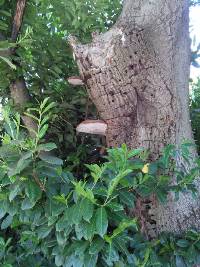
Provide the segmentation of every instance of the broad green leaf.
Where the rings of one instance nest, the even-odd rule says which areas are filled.
[[[110,197],[117,186],[123,178],[132,172],[132,170],[128,169],[126,170],[121,172],[113,179],[111,181],[108,188],[108,194],[107,192],[108,197]]]
[[[11,168],[10,169],[8,173],[9,177],[15,176],[16,174],[20,174],[23,170],[29,166],[32,161],[32,152],[27,152],[23,154],[19,160],[16,165]]]
[[[93,203],[95,203],[94,195],[92,190],[87,188],[85,190],[86,183],[84,183],[81,181],[77,182],[73,181],[72,183],[74,184],[75,188],[75,190],[78,196],[81,196],[85,198],[90,200]]]
[[[56,255],[55,258],[55,262],[56,266],[59,266],[57,267],[62,266],[63,266],[64,260],[64,256],[60,255]]]
[[[51,97],[46,97],[40,105],[40,109],[44,109],[44,108],[48,102],[50,98]]]
[[[118,251],[127,256],[129,255],[129,252],[127,248],[126,240],[122,239],[120,235],[118,238],[117,236],[114,240],[113,238],[113,243],[118,250]]]
[[[128,159],[136,156],[140,154],[144,149],[140,148],[139,149],[135,149],[130,151],[128,154]]]
[[[85,220],[89,222],[92,217],[93,213],[94,207],[93,203],[88,199],[84,198],[83,200],[82,198],[81,204],[81,208],[84,221]]]
[[[96,219],[96,230],[99,235],[103,238],[104,235],[106,234],[108,226],[108,221],[106,209],[103,207],[99,208],[98,208],[95,215]]]
[[[10,202],[14,200],[14,198],[19,194],[17,193],[21,192],[21,186],[18,184],[14,184],[10,187],[10,191],[9,198]]]
[[[44,116],[40,124],[41,124],[42,127],[48,120],[49,122],[50,117],[51,116],[48,115]]]
[[[71,207],[72,209],[72,214],[71,212],[72,218],[72,220],[74,224],[79,224],[82,218],[82,214],[83,212],[82,207],[80,202],[79,202]]]
[[[36,231],[39,239],[43,239],[49,235],[52,229],[52,227],[49,227],[45,225],[43,226],[42,226],[38,228],[37,229]]]
[[[42,112],[43,114],[50,110],[51,109],[55,107],[56,107],[56,103],[53,102],[51,103],[47,106],[45,108]]]
[[[30,200],[31,202],[35,202],[41,198],[42,192],[39,186],[34,182],[30,180],[29,180],[27,184],[26,182],[25,188],[25,192],[27,196]]]
[[[9,215],[2,221],[1,225],[1,229],[3,230],[8,228],[11,224],[13,220],[13,216]]]
[[[89,223],[87,222],[82,222],[81,224],[83,236],[86,240],[92,240],[92,239],[94,236],[96,232],[96,224],[95,217],[93,217]]]
[[[178,255],[176,257],[176,267],[187,267],[187,266],[183,258],[184,257],[182,257]]]
[[[110,237],[112,239],[114,238],[125,231],[125,229],[129,228],[130,227],[134,227],[137,231],[137,220],[135,219],[130,220],[132,219],[128,220],[126,220],[122,221],[116,229],[115,229]]]
[[[85,254],[84,266],[87,267],[96,267],[98,256],[98,255],[89,254]]]
[[[108,207],[114,211],[120,211],[124,210],[124,207],[120,204],[116,202],[109,202],[111,203],[107,204],[107,208]]]
[[[94,184],[95,182],[96,184],[101,177],[103,172],[104,172],[105,168],[105,166],[103,167],[98,166],[100,165],[94,164],[91,165],[85,164],[87,168],[91,171],[91,176],[92,176],[94,180]]]
[[[48,124],[44,124],[40,130],[39,129],[39,134],[38,135],[40,139],[42,139],[46,133],[48,129]]]
[[[7,211],[7,207],[3,204],[5,203],[1,201],[0,204],[0,219],[2,219],[5,215]]]
[[[63,165],[63,162],[60,158],[44,154],[40,154],[39,157],[40,159],[50,164],[55,165]]]
[[[53,102],[49,104],[42,112],[43,114],[47,112],[51,109],[55,107],[56,107],[56,103]]]
[[[37,121],[38,123],[39,121],[39,119],[34,115],[32,113],[24,112],[24,116],[25,115]]]
[[[44,144],[40,144],[37,149],[37,151],[50,151],[57,148],[57,147],[55,143],[48,143]]]
[[[59,246],[63,246],[67,243],[67,239],[66,234],[65,236],[63,232],[56,232],[56,239]]]
[[[29,198],[25,198],[22,202],[21,209],[24,210],[28,210],[34,207],[35,206],[35,202],[31,201]]]
[[[0,60],[1,59],[9,65],[10,67],[11,68],[15,70],[16,70],[16,66],[10,61],[12,60],[10,60],[6,57],[0,56]]]
[[[103,248],[105,244],[104,240],[100,238],[94,238],[92,242],[89,250],[89,254],[94,254],[94,255],[99,253]]]
[[[131,208],[133,208],[135,204],[134,205],[135,199],[135,197],[133,193],[126,191],[121,191],[123,190],[119,191],[119,193],[120,201],[125,205]]]
[[[5,0],[0,0],[0,6],[2,6],[5,2]]]
[[[190,246],[190,244],[188,240],[180,239],[175,243],[180,247],[185,248],[189,246]]]

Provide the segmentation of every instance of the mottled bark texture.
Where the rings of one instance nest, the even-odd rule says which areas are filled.
[[[95,36],[91,44],[80,45],[74,37],[70,40],[79,68],[82,79],[85,81],[90,98],[94,102],[101,117],[107,124],[107,146],[116,146],[126,143],[130,148],[143,147],[150,149],[152,159],[157,158],[164,146],[170,143],[179,144],[184,138],[192,139],[192,135],[189,117],[188,92],[190,57],[189,24],[189,1],[185,0],[124,0],[122,13],[115,25],[106,33]],[[151,223],[146,222],[146,227],[155,233],[166,231],[179,232],[193,226],[200,229],[199,203],[188,194],[181,196],[180,201],[174,203],[173,196],[169,196],[169,203],[164,206],[151,203],[150,218]]]
[[[25,79],[21,77],[11,82],[10,87],[11,97],[13,100],[15,105],[18,106],[23,107],[29,103],[30,101],[30,97],[28,89],[26,85]],[[26,0],[18,0],[16,4],[16,8],[13,20],[12,30],[11,37],[11,41],[15,43],[16,42],[20,32],[25,11],[26,4]],[[35,136],[35,132],[37,132],[37,125],[35,121],[31,118],[25,115],[22,115],[21,117],[24,124],[28,130],[31,137],[34,138]],[[12,49],[14,48],[8,50],[8,55],[13,55],[17,56],[16,53],[16,48]],[[20,67],[19,65],[16,67]],[[14,64],[16,63],[15,61]]]

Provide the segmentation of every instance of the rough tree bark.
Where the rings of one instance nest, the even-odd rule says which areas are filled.
[[[157,158],[164,146],[169,143],[180,144],[183,139],[192,139],[192,134],[189,117],[188,92],[190,60],[189,17],[189,0],[124,0],[122,13],[114,26],[108,32],[95,36],[91,44],[83,45],[79,44],[75,38],[71,37],[70,41],[79,67],[81,77],[85,82],[90,97],[96,106],[102,119],[107,123],[107,146],[116,146],[126,143],[130,148],[143,147],[150,149],[152,159]],[[192,227],[200,228],[200,211],[199,201],[192,198],[190,194],[181,195],[179,202],[175,202],[172,195],[169,196],[168,204],[164,206],[152,202],[149,216],[156,222],[152,225],[147,219],[146,227],[151,236],[162,231],[180,232]]]
[[[30,102],[30,97],[29,93],[24,77],[21,76],[21,77],[12,81],[10,85],[11,98],[13,99],[15,105],[18,106],[22,107],[26,105]],[[16,42],[19,35],[22,24],[26,6],[26,0],[18,0],[16,4],[16,8],[13,20],[12,31],[11,36],[11,40],[14,44]],[[37,125],[35,121],[31,118],[25,115],[21,115],[22,120],[24,124],[28,130],[31,137],[33,138],[35,137],[35,133],[37,130]],[[13,49],[13,48],[8,51],[10,55],[16,55],[16,48]]]

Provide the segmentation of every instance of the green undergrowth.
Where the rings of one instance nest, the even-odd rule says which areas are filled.
[[[9,108],[4,108],[4,124],[2,129],[0,153],[0,228],[0,259],[2,267],[30,266],[35,267],[56,266],[73,267],[134,266],[142,267],[149,266],[192,266],[200,261],[200,234],[192,229],[183,236],[163,235],[156,239],[149,241],[141,234],[140,225],[137,218],[130,217],[128,211],[134,207],[137,198],[147,198],[153,195],[164,205],[166,201],[168,192],[173,192],[178,201],[180,192],[190,192],[194,198],[198,195],[193,182],[199,172],[199,161],[194,159],[190,153],[191,143],[186,141],[178,148],[173,145],[168,145],[159,159],[153,162],[149,162],[149,153],[143,149],[128,150],[125,144],[118,148],[108,149],[101,164],[85,164],[85,171],[81,175],[72,172],[68,165],[67,157],[62,159],[56,156],[57,147],[55,143],[45,143],[45,137],[56,105],[47,98],[43,102],[27,110],[26,115],[36,121],[38,130],[34,132],[35,138],[30,139],[21,123],[19,114],[13,114]],[[172,174],[176,175],[177,181],[176,185],[171,185]],[[181,158],[184,164],[177,166],[176,161]],[[185,167],[190,167],[189,173]]]

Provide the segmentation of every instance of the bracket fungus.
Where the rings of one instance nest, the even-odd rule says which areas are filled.
[[[76,129],[77,133],[85,133],[99,135],[106,135],[107,125],[103,120],[85,120],[78,125]]]

